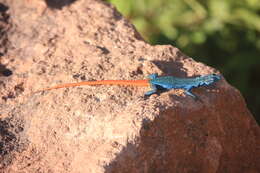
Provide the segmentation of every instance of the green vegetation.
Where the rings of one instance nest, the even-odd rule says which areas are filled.
[[[246,99],[249,108],[260,122],[260,117],[255,115],[260,115],[260,23],[260,0],[168,0],[108,0],[115,5],[120,12],[133,23],[144,38],[152,44],[171,44],[179,48],[186,54],[200,61],[219,69],[229,82],[241,91]]]

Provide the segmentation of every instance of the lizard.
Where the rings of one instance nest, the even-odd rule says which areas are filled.
[[[158,89],[159,90],[181,89],[184,89],[185,93],[186,94],[194,98],[195,100],[197,97],[191,91],[192,88],[203,86],[207,86],[221,79],[220,75],[214,74],[205,75],[197,77],[189,78],[180,78],[172,76],[161,76],[159,77],[157,73],[153,73],[155,74],[149,74],[148,79],[140,80],[109,80],[89,81],[85,81],[74,83],[68,83],[62,84],[52,87],[36,91],[37,92],[45,91],[50,90],[61,88],[65,88],[78,86],[87,85],[116,85],[137,86],[150,86],[151,90],[145,93],[145,96],[149,96],[156,93]]]

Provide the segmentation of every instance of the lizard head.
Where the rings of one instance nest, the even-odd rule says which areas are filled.
[[[221,79],[220,75],[215,74],[211,74],[209,75],[201,76],[200,79],[201,77],[202,85],[208,85],[217,81]]]

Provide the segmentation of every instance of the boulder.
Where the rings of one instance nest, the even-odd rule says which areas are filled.
[[[97,173],[106,172],[185,172],[216,173],[229,172],[240,173],[255,173],[260,172],[260,131],[259,127],[247,108],[244,100],[239,91],[227,83],[224,77],[213,85],[193,89],[193,93],[200,97],[198,101],[184,94],[183,90],[172,90],[153,95],[147,98],[143,95],[150,88],[142,87],[110,86],[84,86],[33,93],[37,90],[63,83],[91,80],[116,79],[122,80],[143,79],[152,73],[182,77],[191,77],[220,72],[185,55],[178,49],[169,45],[151,45],[144,41],[131,23],[119,14],[113,6],[105,2],[97,0],[68,0],[64,1],[22,0],[0,0],[0,50],[1,62],[0,71],[1,75],[0,90],[0,171],[7,173],[22,172],[41,172],[78,173],[93,172]]]

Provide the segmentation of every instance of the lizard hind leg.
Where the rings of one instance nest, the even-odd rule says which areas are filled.
[[[145,96],[149,96],[156,93],[157,92],[157,88],[156,85],[155,85],[150,82],[150,86],[152,90],[149,91],[145,93]],[[152,80],[157,78],[158,76],[158,74],[156,73],[152,73],[154,74],[150,74],[148,77],[148,79]]]
[[[157,90],[156,85],[151,84],[151,88],[153,89],[145,93],[145,96],[149,96],[157,92]]]

